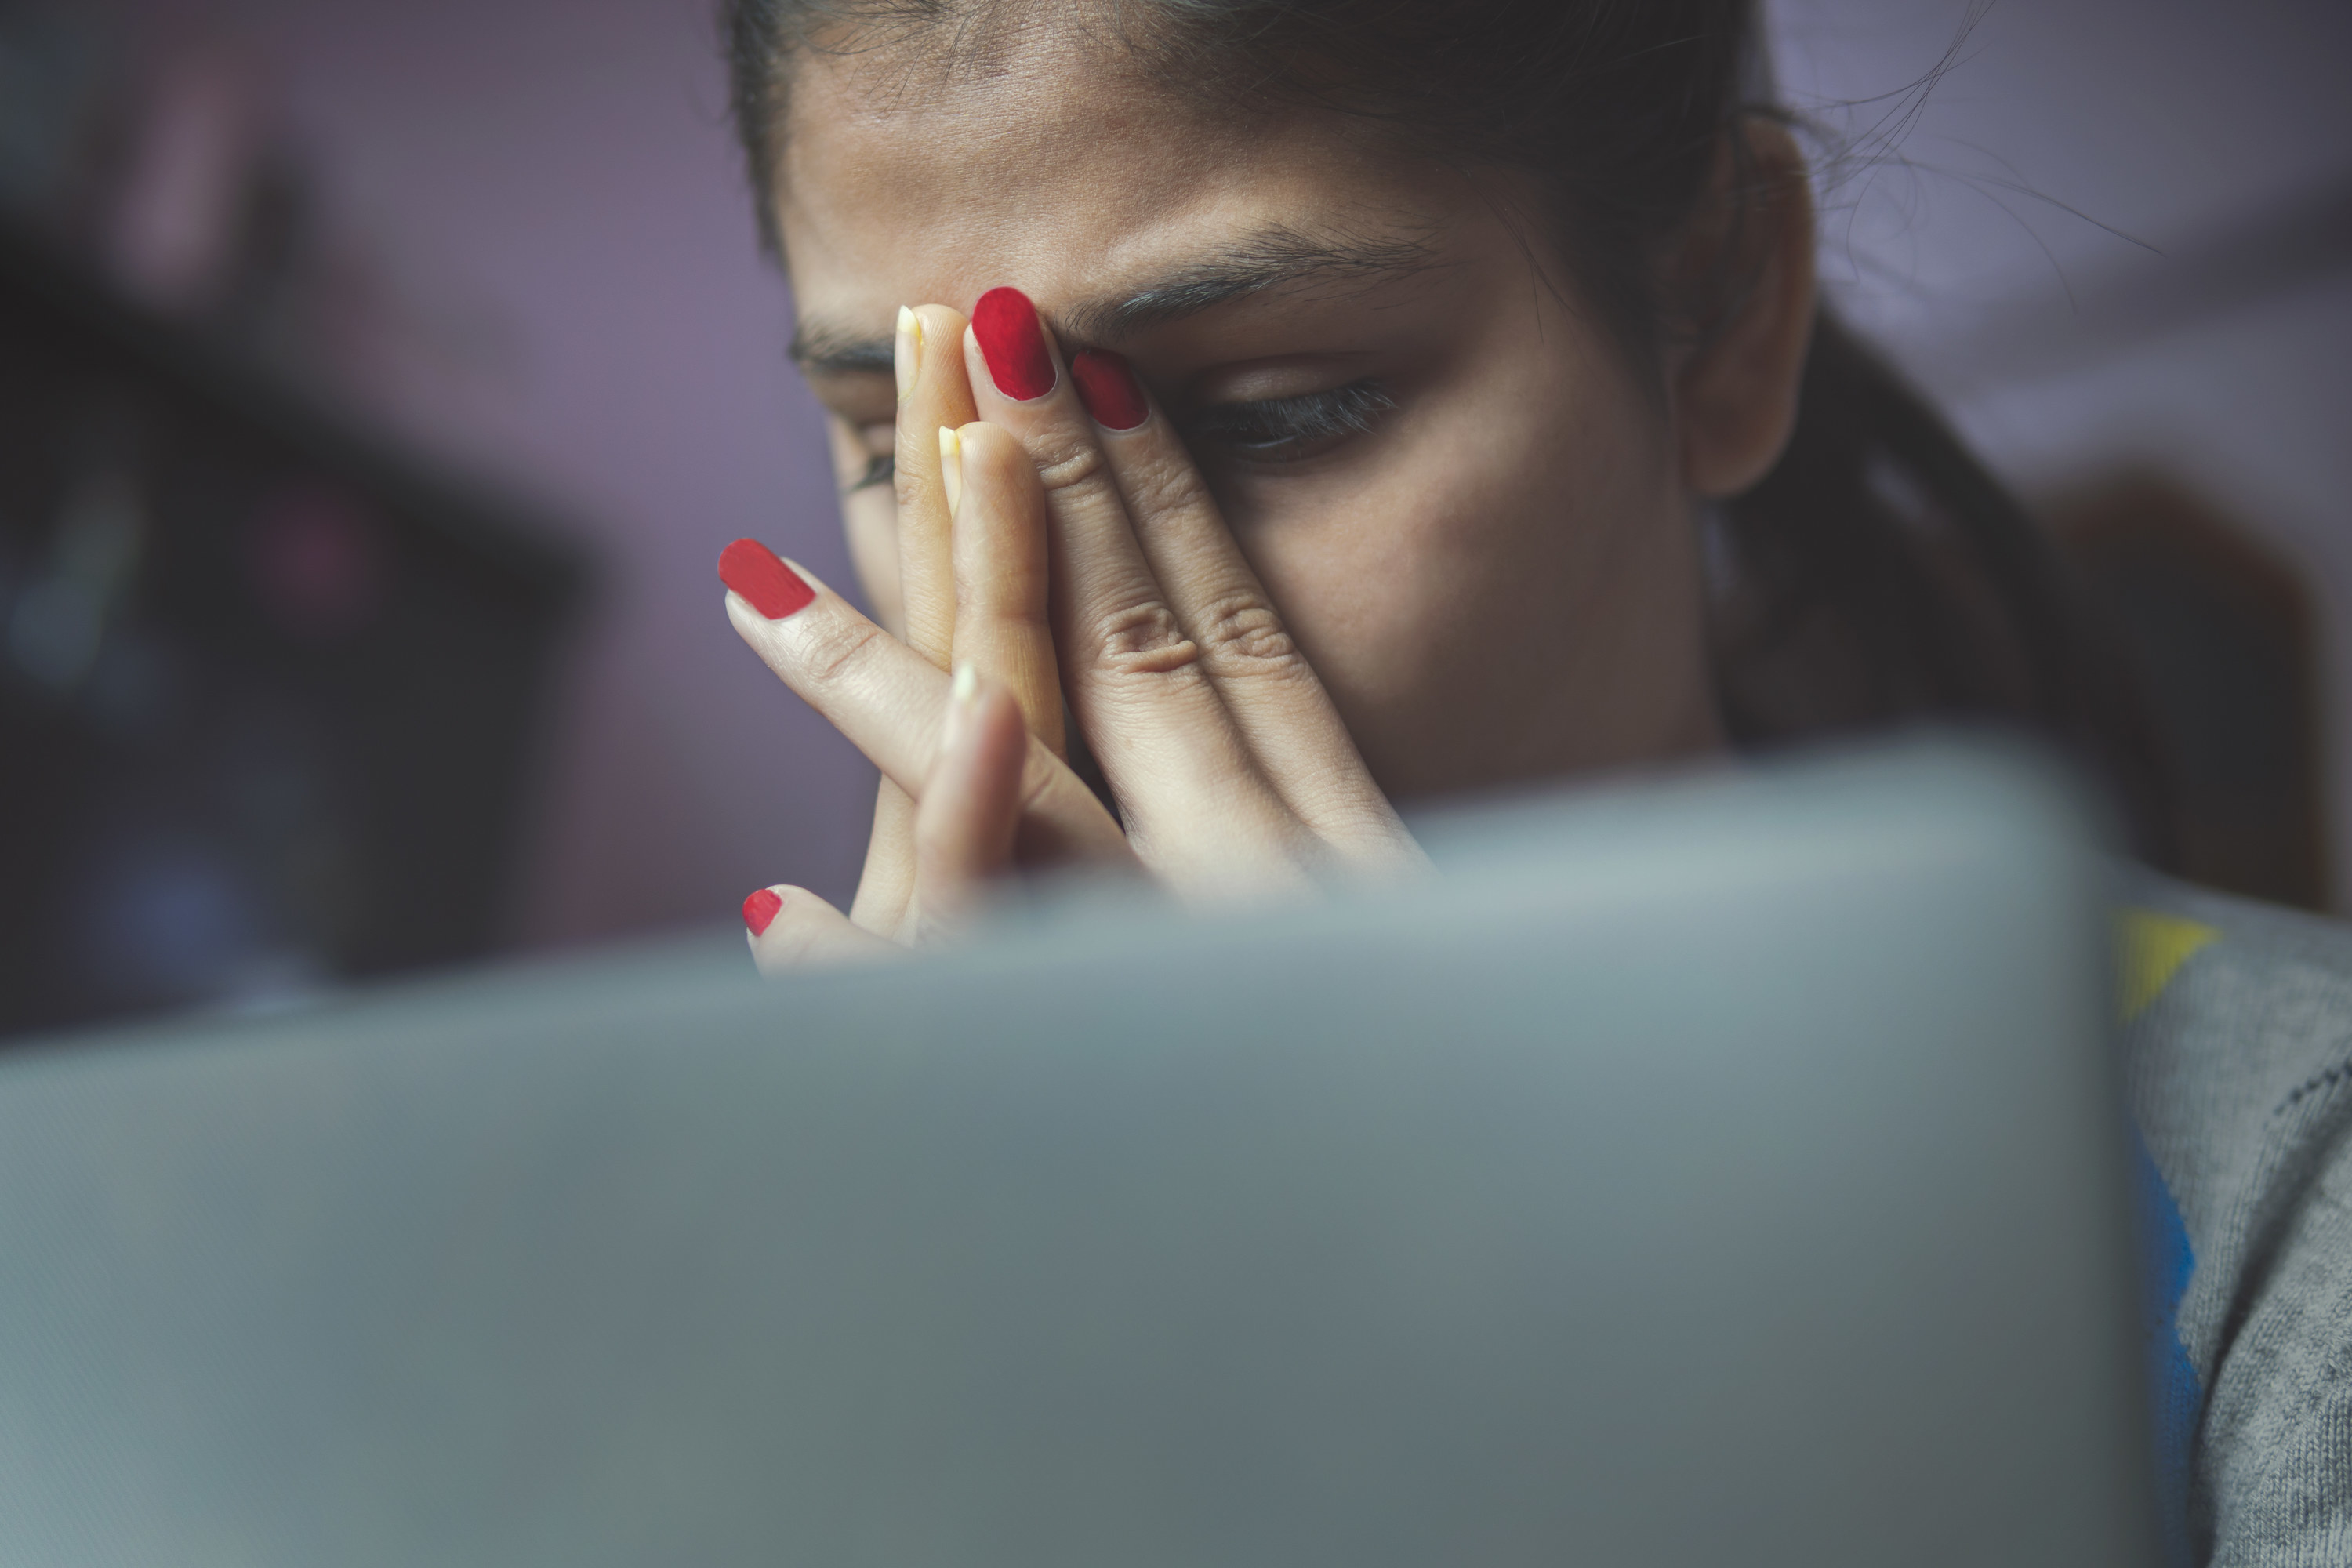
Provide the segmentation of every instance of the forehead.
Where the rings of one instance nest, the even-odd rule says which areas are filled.
[[[1139,81],[1110,50],[1083,39],[1043,34],[1005,42],[971,61],[911,47],[803,58],[795,69],[775,205],[795,293],[804,312],[843,321],[886,322],[899,303],[934,300],[966,308],[985,289],[1006,282],[1023,288],[1048,310],[1122,279],[1144,278],[1265,228],[1423,232],[1440,221],[1441,193],[1366,146],[1346,123],[1326,116],[1245,116],[1188,101]]]

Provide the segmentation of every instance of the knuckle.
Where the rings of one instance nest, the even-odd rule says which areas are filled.
[[[856,621],[845,624],[833,620],[807,628],[803,652],[803,668],[810,683],[823,687],[838,684],[866,658],[883,631],[870,622]]]
[[[927,426],[910,419],[902,421],[891,465],[891,489],[902,521],[923,515],[928,505],[935,497],[942,509],[945,505],[945,488],[936,451],[921,451],[920,444],[936,438],[929,434],[917,435]]]
[[[1217,598],[1204,608],[1197,632],[1211,668],[1219,675],[1295,675],[1304,668],[1297,646],[1272,607],[1261,597],[1249,594],[1234,594]]]
[[[1165,675],[1196,668],[1200,658],[1200,647],[1185,634],[1174,613],[1162,602],[1155,599],[1119,606],[1096,618],[1092,637],[1096,664],[1116,674]]]
[[[893,484],[896,503],[901,517],[919,512],[922,503],[931,492],[931,487],[926,479],[913,471],[910,465],[902,462],[897,466]]]
[[[1160,461],[1139,465],[1126,475],[1125,480],[1130,505],[1139,527],[1152,518],[1188,512],[1208,505],[1209,495],[1199,471],[1190,461]]]
[[[1106,478],[1106,462],[1100,448],[1090,440],[1059,437],[1041,440],[1032,447],[1031,455],[1045,494],[1051,496],[1095,485]]]

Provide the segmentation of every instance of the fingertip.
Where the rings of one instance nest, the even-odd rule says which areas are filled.
[[[793,885],[777,885],[756,891],[746,900],[747,943],[756,966],[764,976],[780,977],[815,967],[891,957],[901,952],[897,943],[857,926],[847,916],[809,890]],[[765,913],[765,925],[754,925],[755,905]]]
[[[948,701],[943,714],[939,761],[934,763],[933,772],[948,764],[948,759],[961,749],[970,733],[980,688],[980,677],[976,667],[970,659],[959,661],[953,671]]]
[[[1073,385],[1082,405],[1098,426],[1116,434],[1139,429],[1150,417],[1150,408],[1140,384],[1124,357],[1108,351],[1090,349],[1080,353],[1069,362]]]
[[[919,381],[924,336],[922,322],[913,309],[902,304],[898,310],[894,332],[894,374],[898,401],[902,404],[911,396]]]
[[[764,655],[767,646],[766,634],[778,624],[766,617],[737,594],[730,590],[723,598],[723,607],[730,623],[754,650]]]
[[[1021,708],[1011,689],[1004,684],[976,676],[975,682],[970,700],[973,721],[983,732],[1009,717],[1016,724],[1021,723]]]
[[[783,900],[778,888],[769,887],[754,890],[744,900],[741,910],[744,923],[750,936],[756,938],[765,933],[782,907]]]
[[[1009,770],[1016,776],[1025,757],[1028,739],[1027,720],[1012,688],[981,674],[974,664],[966,659],[956,669],[944,721],[940,752],[931,774],[934,784],[948,784],[952,788],[971,788],[974,784]]]
[[[942,426],[938,431],[939,455],[942,488],[949,515],[951,520],[960,512],[962,489],[962,449],[961,434],[957,428]]]
[[[726,587],[769,620],[783,619],[812,604],[817,594],[805,575],[759,541],[743,537],[730,543],[719,557],[718,573]]]
[[[831,592],[822,579],[792,558],[777,554],[757,541],[740,540],[721,553],[720,577],[727,591],[724,601],[730,621],[748,636],[758,628],[790,620]]]

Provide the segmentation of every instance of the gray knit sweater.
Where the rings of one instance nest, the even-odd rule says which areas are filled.
[[[2141,878],[2123,918],[2122,1009],[2125,1076],[2144,1148],[2142,1197],[2150,1237],[2150,1341],[2175,1537],[2190,1561],[2236,1568],[2352,1568],[2352,926]]]

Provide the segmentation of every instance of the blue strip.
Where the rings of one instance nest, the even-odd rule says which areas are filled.
[[[2178,1334],[2178,1312],[2194,1267],[2194,1257],[2179,1208],[2137,1130],[2132,1137],[2145,1273],[2143,1308],[2162,1525],[2168,1561],[2177,1564],[2189,1563],[2187,1509],[2189,1489],[2191,1448],[2204,1398],[2199,1379]]]

